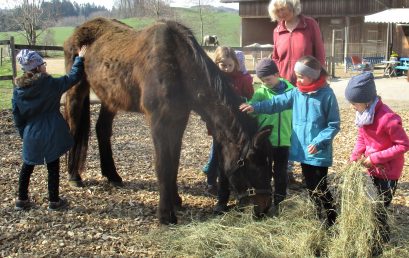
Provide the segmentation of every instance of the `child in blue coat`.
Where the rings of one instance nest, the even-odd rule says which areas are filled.
[[[240,107],[241,111],[250,113],[254,112],[258,114],[270,114],[280,112],[287,109],[293,109],[290,155],[289,159],[296,161],[301,163],[302,173],[305,179],[309,195],[316,205],[319,215],[322,206],[325,208],[327,216],[327,225],[330,226],[334,224],[337,216],[333,202],[333,198],[328,188],[327,179],[328,168],[332,165],[333,154],[332,145],[333,139],[340,129],[340,118],[337,100],[333,91],[326,82],[327,74],[317,59],[311,56],[304,56],[297,61],[294,68],[297,78],[297,87],[280,95],[273,96],[271,99],[251,104],[242,104]]]
[[[48,209],[53,211],[58,210],[68,205],[67,200],[59,198],[59,157],[69,150],[73,144],[73,140],[69,132],[69,128],[60,111],[60,100],[63,93],[81,80],[84,69],[83,58],[86,52],[86,46],[82,46],[76,58],[69,74],[55,79],[46,72],[46,64],[37,52],[26,49],[21,50],[17,55],[17,59],[25,73],[20,77],[16,78],[15,82],[16,86],[13,91],[12,106],[14,121],[20,135],[23,141],[23,148],[22,152],[23,164],[21,169],[19,178],[18,195],[15,206],[15,210],[23,210],[31,207],[28,194],[29,181],[35,165],[46,164],[48,172],[48,184],[49,204]]]

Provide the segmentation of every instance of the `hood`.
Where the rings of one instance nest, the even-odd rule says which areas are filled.
[[[16,84],[16,88],[14,90],[16,104],[17,104],[20,110],[21,114],[31,116],[39,112],[44,109],[48,105],[44,105],[44,99],[48,98],[48,94],[44,94],[44,91],[48,89],[41,83],[43,79],[48,77],[48,74],[42,74],[38,73],[33,75],[28,73],[20,77],[15,80]]]

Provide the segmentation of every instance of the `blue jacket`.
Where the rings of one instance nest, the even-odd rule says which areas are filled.
[[[70,73],[59,78],[54,78],[47,74],[38,73],[31,77],[26,74],[16,79],[16,86],[13,92],[12,105],[13,115],[15,124],[23,141],[23,150],[22,152],[23,160],[26,164],[33,165],[49,163],[57,159],[72,147],[73,140],[69,132],[69,128],[60,111],[60,99],[64,92],[74,85],[79,82],[82,77],[84,66],[82,57],[76,57]]]
[[[302,93],[297,88],[279,95],[275,96],[268,100],[252,104],[256,113],[265,113],[269,114],[279,112],[291,108],[293,109],[291,143],[289,160],[297,161],[306,164],[317,166],[328,167],[332,165],[333,154],[332,145],[333,139],[340,129],[340,119],[338,103],[333,90],[327,85],[312,93]],[[307,152],[307,145],[316,145],[318,152],[312,155]]]

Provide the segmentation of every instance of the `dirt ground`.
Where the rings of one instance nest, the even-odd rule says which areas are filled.
[[[14,127],[10,110],[2,110],[0,114],[0,190],[1,194],[0,213],[0,257],[77,256],[85,257],[96,256],[121,256],[125,257],[148,256],[160,256],[161,250],[154,244],[141,239],[150,231],[159,227],[155,214],[158,201],[158,190],[153,164],[154,153],[149,130],[143,115],[130,113],[119,113],[114,122],[114,134],[112,138],[113,149],[117,169],[125,182],[125,188],[112,188],[101,175],[99,167],[99,157],[96,140],[95,131],[91,132],[87,166],[87,170],[83,177],[87,186],[83,188],[72,188],[68,185],[66,167],[62,161],[60,193],[70,201],[69,209],[61,212],[47,212],[47,173],[44,166],[36,167],[30,183],[30,195],[35,204],[34,208],[26,212],[15,212],[14,207],[18,181],[18,174],[21,164],[21,141]],[[179,190],[186,209],[177,213],[180,224],[186,224],[194,220],[204,220],[212,217],[212,208],[215,202],[214,198],[205,194],[205,175],[200,171],[207,159],[212,138],[207,135],[205,125],[196,114],[192,114],[184,135],[178,180]],[[334,143],[334,165],[330,169],[330,174],[341,173],[346,165],[356,137],[356,129],[353,125],[354,114],[347,106],[341,106],[341,131],[336,137]],[[405,167],[394,198],[391,211],[398,227],[409,233],[409,158],[407,154]],[[409,134],[409,106],[402,102],[390,102],[391,107],[402,117],[405,129]],[[94,127],[99,105],[92,105],[92,124]],[[305,193],[304,189],[289,189],[289,195],[297,193]],[[297,180],[301,182],[300,168],[296,167]],[[47,59],[49,72],[53,66]]]

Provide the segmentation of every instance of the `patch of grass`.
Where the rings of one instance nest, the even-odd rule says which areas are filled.
[[[7,109],[11,109],[11,102],[13,87],[11,81],[0,81],[0,110]]]
[[[11,80],[0,80],[0,110],[6,109],[10,109],[11,107],[11,101],[13,85]],[[5,59],[2,66],[0,66],[0,76],[12,75],[12,71],[11,64],[10,60],[6,59]]]

